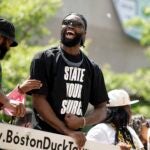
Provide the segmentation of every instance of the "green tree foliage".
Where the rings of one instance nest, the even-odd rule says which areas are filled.
[[[107,67],[104,69],[106,84],[109,90],[117,88],[121,88],[126,89],[129,93],[132,99],[140,99],[140,103],[135,105],[134,105],[133,109],[134,113],[139,113],[143,114],[147,117],[150,117],[149,111],[150,107],[150,68],[141,68],[132,73],[121,73],[117,74],[112,71],[111,71],[109,67]],[[129,26],[135,26],[141,29],[141,39],[140,41],[141,45],[145,46],[147,50],[145,50],[145,53],[148,57],[150,59],[150,15],[150,7],[146,7],[144,10],[145,18],[134,18],[130,20],[127,24],[127,28]]]
[[[136,17],[126,22],[126,26],[127,28],[133,26],[131,27],[136,27],[140,29],[141,33],[141,41],[140,39],[141,45],[146,46],[150,46],[150,6],[149,8],[148,6],[144,8],[143,12],[143,16],[146,16],[142,18],[143,17]]]
[[[49,30],[46,28],[45,23],[53,16],[54,16],[57,10],[61,5],[61,0],[4,0],[0,1],[0,16],[6,18],[10,20],[15,24],[16,30],[17,39],[20,41],[24,40],[26,42],[34,43],[31,41],[35,41],[35,39],[38,39],[42,37],[43,35],[48,34],[49,34]]]
[[[61,0],[8,0],[0,0],[0,16],[9,20],[15,25],[16,29],[16,37],[19,44],[16,48],[11,48],[9,52],[5,58],[6,59],[2,61],[3,77],[3,88],[6,93],[7,93],[13,89],[19,83],[20,83],[28,77],[29,77],[29,69],[31,61],[35,53],[48,47],[52,47],[50,46],[56,42],[57,41],[53,41],[48,43],[44,46],[40,45],[38,41],[46,34],[50,34],[49,29],[47,29],[46,24],[56,13],[58,9],[61,5]]]
[[[119,89],[121,88],[127,90],[131,98],[131,100],[134,99],[139,99],[140,101],[141,102],[135,105],[132,105],[134,114],[135,113],[139,113],[143,114],[147,117],[150,117],[149,113],[150,103],[150,93],[149,95],[150,89],[150,85],[149,87],[150,79],[150,70],[145,68],[138,69],[138,70],[132,73],[116,73],[112,71],[109,67],[104,67],[104,72],[106,85],[108,89],[107,89],[108,91],[114,89]]]

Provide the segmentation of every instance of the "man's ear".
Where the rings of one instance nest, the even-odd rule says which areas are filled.
[[[80,45],[84,47],[86,46],[84,46],[86,34],[84,34],[82,35],[81,44]],[[85,33],[86,33],[86,32],[85,31]]]

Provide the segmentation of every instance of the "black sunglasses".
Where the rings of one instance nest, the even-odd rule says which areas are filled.
[[[85,26],[80,22],[76,20],[63,20],[62,25],[67,25],[65,26],[72,25],[73,27],[77,27],[80,28]]]

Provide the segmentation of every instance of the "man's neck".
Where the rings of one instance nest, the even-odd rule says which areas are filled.
[[[80,52],[80,45],[77,45],[72,47],[68,47],[62,44],[59,46],[66,52],[71,55],[78,55]]]

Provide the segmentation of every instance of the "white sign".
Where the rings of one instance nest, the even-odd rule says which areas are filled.
[[[17,150],[43,150],[47,149],[52,150],[78,150],[78,149],[72,138],[67,136],[51,133],[37,130],[28,128],[20,127],[12,125],[4,124],[0,123],[0,148],[6,149]],[[116,146],[112,145],[108,145],[87,141],[83,149],[81,150],[119,150],[120,148]]]

